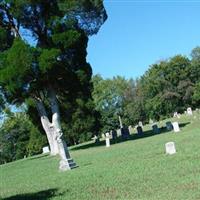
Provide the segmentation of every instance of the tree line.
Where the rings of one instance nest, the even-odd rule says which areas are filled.
[[[90,140],[95,135],[99,135],[108,131],[119,128],[119,122],[118,117],[121,116],[124,125],[135,125],[140,121],[147,123],[149,119],[158,120],[172,116],[174,112],[183,113],[187,107],[198,108],[200,103],[200,47],[193,49],[190,58],[181,55],[177,55],[173,57],[156,63],[150,66],[143,76],[137,79],[129,79],[119,76],[108,79],[104,79],[101,75],[94,75],[91,79],[91,98],[77,97],[70,105],[65,102],[61,102],[62,118],[62,125],[65,139],[69,146]],[[41,153],[42,146],[48,145],[46,138],[40,125],[37,121],[38,120],[36,111],[29,105],[26,110],[18,115],[8,112],[7,116],[0,130],[1,141],[0,146],[8,155],[1,156],[2,162],[14,160],[25,156]]]

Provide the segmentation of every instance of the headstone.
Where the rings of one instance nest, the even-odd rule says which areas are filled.
[[[123,139],[128,139],[130,135],[130,133],[127,127],[123,127],[122,129],[121,127],[121,134]]]
[[[93,138],[95,143],[98,143],[99,141],[99,137],[95,135]]]
[[[178,122],[174,122],[172,123],[174,131],[175,132],[179,132],[180,130]]]
[[[111,130],[111,135],[113,140],[116,140],[117,138],[117,131],[115,130]]]
[[[138,126],[143,127],[143,125],[142,121],[139,121]]]
[[[192,115],[192,113],[193,115],[192,110],[191,107],[187,108],[187,113],[188,115]]]
[[[129,125],[128,128],[130,135],[132,133],[132,129],[133,129],[131,125]]]
[[[118,137],[121,136],[121,129],[117,129],[117,135]]]
[[[177,117],[178,115],[178,113],[176,112],[174,112],[173,117]]]
[[[154,124],[152,125],[153,133],[158,134],[160,133],[160,129],[159,129],[157,124]]]
[[[102,139],[105,139],[105,134],[103,132],[101,135]]]
[[[171,131],[173,128],[172,124],[169,120],[167,123],[166,121],[166,127],[168,131]]]
[[[110,147],[110,134],[108,132],[105,134],[106,138],[106,147]]]
[[[167,154],[171,155],[176,153],[175,144],[174,142],[169,142],[165,144],[165,146],[166,154]]]
[[[142,135],[143,133],[142,127],[141,126],[137,126],[137,131],[138,135]]]
[[[50,146],[45,146],[47,147],[43,147],[43,148],[42,151],[43,149],[43,154],[48,153],[50,152],[49,147]]]
[[[153,124],[154,123],[152,119],[150,117],[149,122],[149,124]]]

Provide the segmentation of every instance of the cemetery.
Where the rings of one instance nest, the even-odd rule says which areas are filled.
[[[69,0],[0,0],[0,200],[113,200],[117,199],[126,200],[169,200],[200,199],[200,54],[200,46],[191,48],[193,37],[199,43],[199,8],[196,1],[180,2],[167,1]]]
[[[189,115],[183,114],[180,119],[172,118],[157,122],[156,132],[153,131],[152,124],[143,124],[143,135],[137,134],[137,129],[133,130],[128,140],[121,140],[119,135],[117,138],[117,142],[113,142],[111,134],[106,133],[105,138],[101,138],[98,144],[94,140],[70,148],[70,152],[79,167],[65,173],[57,171],[57,167],[58,157],[52,157],[47,154],[43,154],[3,165],[0,168],[1,179],[0,192],[1,198],[5,200],[30,199],[92,199],[197,199],[200,195],[200,173],[199,169],[200,161],[199,147],[200,139],[199,135],[200,131],[199,122],[200,114],[194,111],[197,118],[195,119]],[[173,122],[178,122],[181,131],[177,133],[172,130],[167,131],[166,124],[168,121]],[[166,127],[161,129],[157,133],[157,128]],[[165,148],[168,142],[168,150]]]

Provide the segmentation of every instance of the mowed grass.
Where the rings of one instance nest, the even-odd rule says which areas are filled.
[[[23,200],[28,199],[41,200],[54,199],[52,200],[64,199],[68,200],[75,199],[79,200],[102,199],[156,199],[169,200],[178,199],[200,199],[200,115],[196,113],[194,117],[183,116],[179,119],[171,119],[178,121],[182,125],[180,133],[166,132],[156,135],[151,134],[149,125],[145,126],[145,137],[141,138],[133,135],[131,140],[126,141],[113,144],[110,148],[106,148],[103,141],[103,145],[95,146],[89,143],[71,149],[71,154],[73,158],[80,167],[66,172],[58,172],[58,163],[59,159],[55,157],[40,155],[0,166],[0,197],[5,200]],[[165,154],[165,142],[174,141],[176,145],[177,153],[171,156]],[[164,120],[158,126],[164,126]]]

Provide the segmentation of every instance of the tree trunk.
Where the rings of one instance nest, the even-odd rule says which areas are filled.
[[[59,154],[57,141],[54,135],[54,127],[53,129],[52,125],[49,120],[47,115],[46,110],[42,101],[38,99],[36,101],[36,105],[39,113],[41,122],[44,130],[47,136],[48,141],[49,143],[50,149],[50,153],[51,155],[55,155]]]
[[[60,165],[60,170],[64,171],[76,167],[76,165],[70,156],[67,145],[63,138],[63,133],[61,127],[60,117],[60,113],[58,104],[55,92],[53,89],[50,89],[48,94],[51,107],[52,115],[52,124],[56,138],[58,146],[60,158],[61,158]]]

